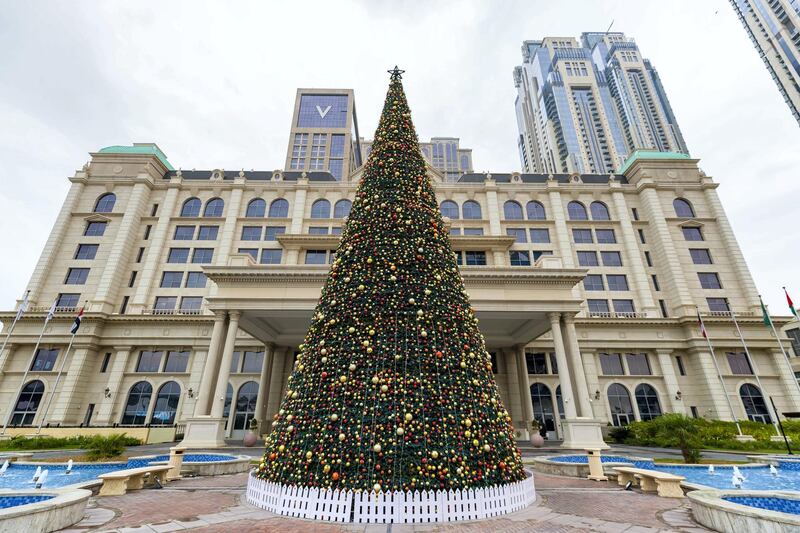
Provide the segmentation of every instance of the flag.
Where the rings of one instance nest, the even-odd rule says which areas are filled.
[[[783,288],[786,296],[787,302],[793,316],[799,321],[800,321],[800,315],[798,315],[798,311],[795,308],[792,301],[785,288],[784,286]]]
[[[15,319],[16,322],[21,319],[27,310],[29,301],[29,295],[30,291],[27,291],[23,301],[20,305],[17,312]]]
[[[54,316],[56,312],[56,308],[57,300],[54,300],[54,301],[49,311],[45,320],[45,323],[49,322]]]
[[[759,296],[759,297],[763,318],[764,325],[768,327],[772,327],[773,325],[771,319],[763,301],[760,295]]]
[[[70,330],[71,335],[72,334],[76,334],[81,324],[82,319],[84,312],[84,307],[82,307],[78,312],[74,320],[73,326]]]
[[[707,333],[702,319],[698,308],[697,312],[698,322],[700,327],[700,331],[703,337],[707,339],[708,339]]]

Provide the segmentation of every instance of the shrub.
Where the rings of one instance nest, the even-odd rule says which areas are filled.
[[[610,430],[608,434],[611,439],[616,443],[620,444],[625,443],[627,439],[631,436],[631,431],[626,425],[621,427],[616,427]]]
[[[97,435],[92,437],[86,445],[87,452],[86,454],[90,461],[95,461],[115,457],[121,455],[125,449],[126,445],[126,435],[122,434],[106,436]]]
[[[8,440],[0,441],[0,450],[8,451],[13,450],[36,450],[59,449],[67,449],[88,448],[93,441],[98,438],[102,439],[107,438],[97,435],[92,436],[58,437],[49,437],[45,436],[32,438],[20,436],[16,436]],[[141,440],[121,434],[116,436],[123,446],[135,446],[141,444]]]

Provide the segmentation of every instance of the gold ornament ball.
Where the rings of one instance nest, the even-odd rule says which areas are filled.
[[[410,413],[406,413],[405,416],[405,420],[407,421],[411,421],[413,419],[413,415]]]
[[[381,452],[382,448],[380,444],[376,444],[373,446],[373,450],[376,454],[377,453]]]

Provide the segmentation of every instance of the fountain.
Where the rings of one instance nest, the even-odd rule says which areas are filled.
[[[714,465],[709,465],[708,468],[708,472],[711,476],[712,475],[715,473],[715,469]]]
[[[42,470],[41,466],[37,466],[37,467],[34,474],[32,478],[32,482],[36,483],[38,480],[42,472]]]
[[[66,469],[65,474],[68,475],[72,473],[73,464],[73,460],[71,459],[69,459]]]
[[[1,475],[5,474],[6,470],[7,470],[9,465],[9,461],[7,460],[6,459],[0,468],[0,475]]]
[[[37,489],[41,489],[48,475],[48,470],[44,470],[39,477],[37,482],[36,483],[35,488]]]

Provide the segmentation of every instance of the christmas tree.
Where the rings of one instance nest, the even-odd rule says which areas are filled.
[[[401,81],[401,72],[395,67],[370,154],[334,260],[273,425],[257,474],[258,478],[287,485],[339,489],[391,491],[473,488],[512,483],[525,477],[509,414],[502,404],[493,377],[490,358],[468,298],[422,156]]]

